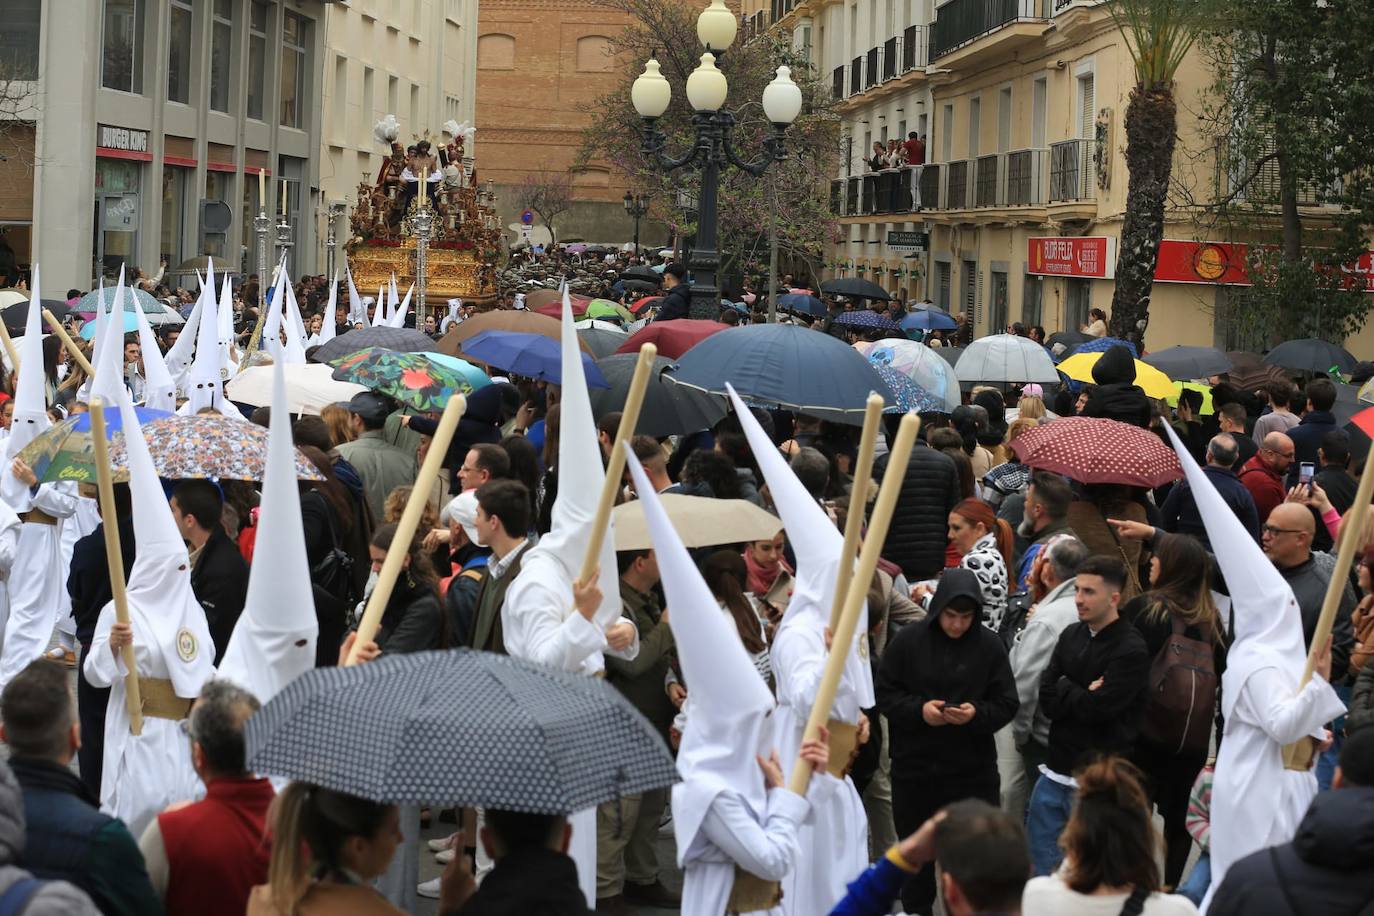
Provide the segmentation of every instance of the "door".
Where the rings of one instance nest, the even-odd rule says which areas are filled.
[[[1071,278],[1066,281],[1065,310],[1065,330],[1075,331],[1087,324],[1087,318],[1091,300],[1091,280],[1079,278]]]
[[[936,274],[937,284],[935,302],[940,308],[947,312],[951,311],[951,263],[942,261],[936,263]]]
[[[993,333],[1001,333],[1005,331],[1010,323],[1008,307],[1008,273],[1001,271],[992,271],[991,276],[991,312],[989,330]]]
[[[1043,283],[1041,277],[1035,275],[1025,274],[1023,284],[1023,299],[1021,320],[1027,329],[1042,324],[1042,295]]]
[[[100,199],[100,227],[97,256],[105,275],[116,276],[122,264],[133,269],[137,247],[138,205],[139,199],[137,194],[119,194],[115,195],[103,195]]]

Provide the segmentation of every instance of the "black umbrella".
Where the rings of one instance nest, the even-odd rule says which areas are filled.
[[[472,805],[543,814],[567,814],[611,800],[670,785],[677,779],[672,757],[657,730],[606,680],[574,674],[492,653],[459,649],[387,656],[363,665],[314,669],[297,678],[248,721],[245,731],[248,765],[254,772],[295,779],[382,803]]]
[[[314,362],[328,362],[359,350],[376,347],[402,352],[425,352],[435,350],[435,341],[427,335],[414,329],[382,327],[368,327],[347,332],[322,345],[312,356]]]
[[[1346,375],[1352,374],[1358,362],[1348,351],[1327,341],[1313,338],[1286,341],[1276,346],[1265,355],[1264,362],[1292,370],[1320,373],[1326,373],[1334,370]]]
[[[650,293],[655,292],[659,287],[659,283],[638,279],[622,279],[620,282],[624,288],[636,291]]]
[[[1204,378],[1228,372],[1233,368],[1233,360],[1214,347],[1184,346],[1176,346],[1148,354],[1142,361],[1158,369],[1174,380],[1187,380]]]
[[[599,358],[611,355],[629,336],[626,332],[593,326],[583,328],[577,328],[577,335],[591,350],[594,356]]]
[[[932,348],[934,352],[943,358],[952,366],[956,366],[959,358],[964,353],[964,348],[960,347],[941,346],[941,347]]]
[[[628,268],[620,274],[621,278],[626,279],[632,279],[646,281],[652,283],[656,289],[661,281],[661,275],[649,267],[642,265],[636,265]]]
[[[714,427],[727,413],[727,399],[723,396],[671,384],[664,379],[662,371],[674,364],[665,357],[656,357],[653,371],[645,395],[645,399],[635,433],[657,437],[690,433]],[[589,391],[593,412],[597,420],[609,413],[622,410],[638,357],[637,352],[609,356],[598,360],[597,364],[611,387],[607,389],[593,389]]]
[[[23,301],[4,308],[0,316],[11,336],[22,335],[26,328],[26,322],[30,301]],[[50,299],[40,299],[43,308],[51,311],[58,321],[62,321],[72,309],[65,301]],[[46,334],[47,326],[45,321],[43,327]]]
[[[822,283],[821,291],[830,295],[887,301],[892,297],[876,283],[860,278],[855,277],[834,279]]]
[[[1090,335],[1077,331],[1060,331],[1050,335],[1046,341],[1046,345],[1050,350],[1056,360],[1067,355],[1076,347],[1094,338]]]

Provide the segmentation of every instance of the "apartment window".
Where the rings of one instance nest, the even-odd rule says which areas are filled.
[[[347,107],[348,89],[347,84],[348,74],[346,57],[339,55],[335,58],[333,93],[332,98],[332,119],[336,136],[347,136]]]
[[[418,125],[422,123],[423,119],[423,114],[421,107],[420,89],[418,85],[412,84],[409,91],[410,99],[410,118],[411,122]]]
[[[363,81],[362,106],[362,115],[363,127],[370,128],[375,117],[375,70],[370,67],[365,67]]]
[[[270,12],[267,3],[262,0],[250,0],[249,40],[247,74],[248,90],[246,111],[247,117],[257,120],[264,120],[265,90],[267,59],[267,33]]]
[[[1040,276],[1025,274],[1023,281],[1023,289],[1021,319],[1022,323],[1028,328],[1042,324],[1042,300],[1043,282]]]
[[[133,93],[142,93],[143,49],[143,32],[145,0],[105,0],[102,45],[102,87]]]
[[[446,94],[445,99],[445,120],[459,120],[461,109],[460,98]]]
[[[979,142],[981,111],[981,98],[972,98],[969,104],[968,147],[967,158],[976,158],[979,154]]]
[[[170,101],[186,103],[190,100],[192,35],[192,9],[188,0],[169,0],[169,39],[167,96]]]
[[[979,315],[977,311],[977,262],[970,260],[964,260],[962,265],[963,279],[961,294],[961,309],[965,314],[976,330],[978,326],[977,321]]]
[[[285,127],[299,128],[303,126],[301,106],[304,101],[304,82],[306,70],[305,57],[305,20],[298,14],[288,11],[284,15],[281,63],[282,67],[279,123]]]
[[[950,262],[936,262],[936,304],[946,312],[950,312],[951,302],[951,278],[952,268]]]
[[[999,91],[998,110],[998,144],[997,149],[998,153],[1008,151],[1010,147],[1012,108],[1012,88],[1004,87]]]
[[[941,161],[948,162],[952,160],[952,138],[954,127],[954,108],[952,104],[946,104],[943,108],[943,118],[941,144]]]
[[[213,8],[210,73],[210,109],[227,113],[229,109],[229,93],[231,77],[231,64],[233,57],[232,25],[233,13],[233,0],[215,0]]]
[[[387,113],[399,115],[399,81],[397,77],[393,76],[388,76],[387,101]]]
[[[1090,72],[1079,77],[1077,81],[1080,119],[1078,136],[1087,139],[1093,138],[1095,131],[1095,122],[1096,116],[1094,74]]]
[[[5,29],[0,32],[0,65],[9,78],[22,81],[38,79],[38,55],[42,0],[7,0],[5,15]]]
[[[1046,147],[1047,93],[1047,78],[1042,77],[1035,79],[1032,85],[1032,99],[1031,146],[1038,149]]]

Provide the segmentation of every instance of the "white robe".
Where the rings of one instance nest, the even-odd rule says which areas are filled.
[[[1281,747],[1305,736],[1325,738],[1323,726],[1345,712],[1344,705],[1326,680],[1314,676],[1300,692],[1284,672],[1276,668],[1259,668],[1244,683],[1226,725],[1216,763],[1211,800],[1211,832],[1210,845],[1212,884],[1201,910],[1205,912],[1214,889],[1220,885],[1231,865],[1252,852],[1291,841],[1301,820],[1318,790],[1315,774],[1284,769]]]
[[[714,799],[695,838],[682,857],[684,870],[681,913],[702,916],[723,916],[734,884],[736,864],[748,872],[764,880],[779,881],[794,870],[800,855],[798,832],[810,808],[807,800],[783,788],[769,790],[766,812],[762,824],[738,794],[724,791]],[[766,912],[777,915],[783,910],[775,908]]]
[[[603,630],[574,609],[572,591],[563,567],[552,556],[529,553],[523,558],[520,572],[509,588],[501,611],[504,644],[508,655],[565,671],[593,675],[604,670],[603,652],[608,649]],[[590,907],[596,907],[596,808],[589,808],[572,814],[569,819],[573,828],[569,851],[577,866],[579,882]],[[631,659],[639,652],[637,634],[634,643],[618,655]],[[617,622],[631,623],[623,617]]]
[[[26,522],[20,526],[15,558],[8,581],[9,610],[3,648],[0,652],[0,688],[46,651],[67,591],[61,549],[61,520],[56,526]],[[42,483],[30,498],[31,508],[38,509],[60,520],[70,517],[76,509],[77,491],[75,483]]]
[[[813,814],[799,828],[800,860],[783,881],[782,910],[790,916],[826,915],[845,894],[847,883],[868,867],[868,823],[862,800],[848,775],[841,781],[824,772],[813,775],[808,796]],[[823,674],[827,655],[823,634],[799,622],[780,628],[770,653],[777,684],[778,707],[774,715],[774,745],[786,767],[798,759],[805,726]],[[841,679],[830,718],[857,723],[861,709],[848,670]]]
[[[112,601],[102,609],[82,673],[93,687],[111,687],[105,723],[104,767],[101,788],[101,811],[124,821],[133,835],[140,836],[154,817],[173,802],[199,799],[205,791],[192,765],[190,741],[174,720],[144,716],[141,736],[131,735],[127,710],[124,677],[127,673],[122,658],[114,656],[107,641],[116,616]],[[163,655],[163,647],[139,638],[152,630],[141,622],[139,609],[131,604],[129,610],[133,631],[136,664],[141,677],[168,679],[171,673]],[[202,646],[199,651],[210,651],[210,646]]]
[[[17,556],[20,532],[22,525],[14,511],[6,503],[0,502],[0,652],[3,652],[4,636],[8,614],[8,583],[10,574]]]

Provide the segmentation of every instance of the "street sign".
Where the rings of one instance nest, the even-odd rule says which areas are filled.
[[[887,231],[886,245],[890,249],[920,251],[929,250],[929,233],[924,231],[894,231]]]
[[[527,225],[532,224],[534,220],[534,215],[531,210],[525,209],[521,215],[521,222]]]

